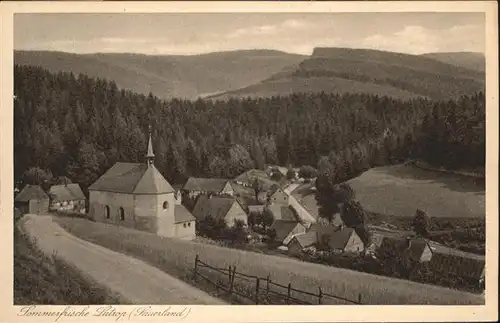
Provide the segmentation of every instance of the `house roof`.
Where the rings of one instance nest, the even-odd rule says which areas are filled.
[[[328,235],[329,236],[328,245],[331,249],[338,249],[343,250],[345,247],[347,243],[353,234],[355,234],[355,230],[351,228],[343,227],[345,228],[335,230]]]
[[[121,193],[138,194],[161,194],[175,192],[172,187],[161,174],[154,165],[149,165],[141,163],[130,163],[118,162],[113,166],[95,182],[89,187],[89,190],[106,191]]]
[[[290,221],[294,221],[297,222],[297,220],[296,216],[294,212],[290,207],[277,204],[272,204],[268,206],[268,208],[271,212],[275,221],[280,220]]]
[[[17,218],[21,216],[22,215],[21,211],[17,208],[14,208],[14,218]]]
[[[193,210],[193,214],[196,219],[200,220],[204,218],[209,215],[216,219],[224,219],[227,214],[234,203],[238,203],[234,198],[224,197],[220,197],[216,196],[209,198],[203,195],[198,198],[198,200]]]
[[[295,235],[293,239],[295,239],[299,244],[302,248],[308,247],[316,243],[317,241],[317,232],[314,230],[310,230],[305,233],[301,234]]]
[[[39,185],[31,185],[27,184],[15,198],[16,203],[17,202],[28,202],[31,200],[40,200],[49,199],[49,197],[43,190]]]
[[[444,270],[450,273],[454,273],[464,277],[479,279],[484,275],[485,260],[485,256],[465,252],[432,242],[430,242],[430,247],[433,254],[431,261],[434,265],[438,265],[441,270]]]
[[[228,179],[210,178],[200,178],[190,177],[187,181],[183,188],[185,190],[191,191],[195,191],[212,192],[217,193],[221,192],[229,181]]]
[[[420,259],[422,256],[427,246],[428,247],[429,246],[427,241],[423,239],[412,239],[408,241],[409,245],[407,249],[407,251],[411,257],[411,258],[416,259]]]
[[[53,185],[49,191],[49,195],[53,200],[57,202],[61,201],[76,200],[85,200],[85,196],[80,188],[79,184],[73,183],[74,184],[60,185]]]
[[[275,230],[276,234],[276,239],[277,241],[281,241],[285,240],[290,233],[298,226],[296,225],[302,225],[296,221],[276,220],[272,225],[270,228]]]
[[[174,214],[174,219],[175,223],[181,223],[195,221],[196,219],[183,205],[177,204],[175,205]]]

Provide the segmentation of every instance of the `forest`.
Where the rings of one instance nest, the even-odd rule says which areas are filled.
[[[145,156],[149,124],[151,125],[156,166],[171,184],[183,184],[189,176],[233,178],[249,168],[263,168],[265,164],[291,165],[295,166],[308,165],[316,167],[326,183],[333,185],[351,178],[372,167],[402,162],[411,159],[422,159],[432,165],[455,169],[485,169],[485,115],[484,92],[451,101],[437,101],[426,99],[401,100],[364,94],[300,93],[279,97],[249,99],[232,99],[225,101],[201,100],[161,100],[151,94],[147,96],[119,89],[114,82],[68,73],[53,74],[39,67],[16,65],[14,71],[14,160],[15,180],[26,183],[63,175],[80,184],[85,189],[117,161],[142,162]]]

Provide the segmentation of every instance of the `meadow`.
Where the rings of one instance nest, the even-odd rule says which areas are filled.
[[[48,257],[42,253],[30,239],[16,227],[14,227],[14,305],[28,305],[32,304],[49,305],[124,304],[124,301],[118,296],[91,281],[87,277],[83,277],[79,271],[54,256]]]
[[[473,178],[459,175],[421,169],[411,165],[394,165],[396,166],[381,167],[370,169],[359,176],[348,181],[356,193],[356,198],[367,211],[390,216],[407,217],[413,217],[417,208],[426,212],[433,218],[485,218],[485,184]]]
[[[53,217],[61,226],[78,237],[116,251],[127,254],[147,262],[176,277],[192,283],[192,273],[196,254],[201,260],[221,269],[236,265],[236,270],[251,275],[265,277],[269,276],[272,281],[285,285],[291,281],[295,288],[315,293],[321,285],[323,292],[354,300],[361,293],[365,304],[484,304],[484,299],[480,296],[469,293],[439,287],[374,275],[316,264],[309,263],[285,257],[280,257],[188,241],[166,238],[117,226],[104,224],[76,218]],[[200,288],[205,288],[204,285],[196,284]]]

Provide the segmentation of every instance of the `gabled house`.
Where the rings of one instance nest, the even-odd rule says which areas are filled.
[[[318,238],[318,244],[321,249],[325,249],[331,252],[341,253],[348,252],[362,252],[364,249],[364,244],[362,240],[357,233],[355,229],[342,226],[337,227],[331,226],[317,226]]]
[[[276,220],[269,229],[274,230],[275,234],[275,241],[281,242],[285,247],[289,243],[294,236],[298,234],[305,233],[306,231],[306,227],[300,223],[296,221],[280,220]]]
[[[78,183],[71,183],[69,184],[55,185],[51,186],[49,192],[49,196],[51,201],[50,206],[50,210],[56,211],[67,212],[72,212],[85,213],[86,198]]]
[[[14,200],[14,204],[21,212],[23,214],[31,213],[32,214],[38,214],[48,212],[49,208],[49,197],[39,185],[26,185],[17,195]]]
[[[195,198],[202,194],[214,195],[221,196],[234,196],[234,190],[231,184],[230,180],[226,179],[212,178],[200,178],[190,177],[183,187],[183,191],[188,193],[189,198]]]
[[[263,213],[265,208],[265,206],[263,205],[249,205],[248,208],[249,214],[259,215]]]
[[[175,237],[185,240],[191,240],[195,239],[196,235],[196,219],[183,205],[179,204],[175,204],[174,222],[175,224]]]
[[[293,237],[288,245],[288,252],[292,255],[297,256],[301,254],[304,249],[316,245],[317,241],[317,230],[311,229],[306,232],[302,234],[298,234]]]
[[[203,221],[208,215],[215,219],[223,219],[228,227],[233,227],[237,221],[242,221],[247,227],[248,223],[248,217],[245,211],[238,201],[234,198],[226,197],[211,196],[201,195],[198,199],[196,204],[193,210],[193,214],[197,221]]]
[[[269,203],[274,204],[278,204],[288,206],[289,204],[289,195],[285,193],[283,189],[279,188],[278,187],[275,191],[270,194],[268,199]]]
[[[427,240],[423,239],[413,238],[408,238],[384,237],[380,246],[380,249],[385,250],[394,250],[407,257],[410,259],[421,263],[430,261],[433,255],[429,244]]]

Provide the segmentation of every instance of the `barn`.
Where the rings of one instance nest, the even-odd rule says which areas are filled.
[[[39,214],[48,212],[49,208],[49,197],[39,185],[26,185],[19,193],[15,198],[14,202],[15,206],[20,210],[22,214]]]

